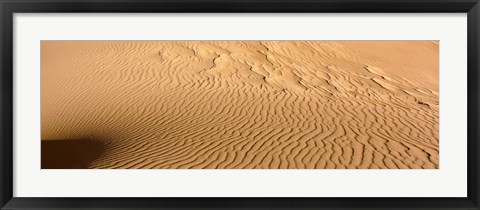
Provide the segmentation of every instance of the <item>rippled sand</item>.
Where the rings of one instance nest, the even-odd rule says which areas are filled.
[[[281,169],[379,168],[384,169],[411,168],[425,168],[434,169],[439,167],[438,42],[431,41],[178,41],[41,41],[42,143],[42,168],[130,168]]]

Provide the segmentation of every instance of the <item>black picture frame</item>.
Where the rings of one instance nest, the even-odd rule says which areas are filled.
[[[479,71],[479,20],[480,6],[477,0],[335,0],[235,0],[231,1],[211,0],[80,0],[0,0],[1,18],[1,54],[0,58],[1,68],[1,114],[0,153],[1,157],[0,172],[0,203],[1,209],[164,209],[479,209],[479,155],[480,151],[478,142],[479,136]],[[14,107],[13,98],[13,13],[129,13],[131,12],[140,13],[200,13],[204,12],[219,13],[256,13],[260,12],[273,13],[281,12],[294,13],[401,13],[467,13],[468,23],[468,155],[468,181],[467,198],[417,198],[413,197],[393,198],[230,198],[40,198],[13,197],[13,150],[12,145],[14,140],[13,131],[13,113]]]

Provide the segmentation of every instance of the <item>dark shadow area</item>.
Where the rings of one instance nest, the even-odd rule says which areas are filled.
[[[41,140],[41,169],[83,169],[88,168],[89,164],[99,157],[105,150],[105,145],[101,142],[96,140],[84,139],[77,139],[73,140]]]

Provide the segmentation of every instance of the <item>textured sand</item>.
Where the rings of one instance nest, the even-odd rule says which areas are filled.
[[[41,41],[42,143],[42,168],[156,168],[289,169],[374,168],[388,169],[405,168],[425,168],[434,169],[439,167],[438,41],[354,41],[348,42],[300,41]]]

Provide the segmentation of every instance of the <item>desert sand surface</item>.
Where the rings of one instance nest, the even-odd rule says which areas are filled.
[[[192,169],[438,169],[439,163],[439,43],[435,41],[41,41],[41,88],[42,168],[79,168]]]

